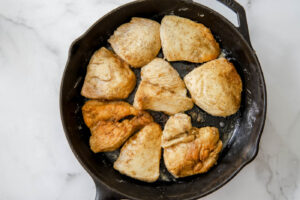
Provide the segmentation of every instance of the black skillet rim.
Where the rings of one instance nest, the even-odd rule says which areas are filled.
[[[259,61],[255,52],[251,46],[250,41],[247,41],[241,33],[237,29],[232,23],[219,13],[208,7],[193,1],[181,0],[186,1],[190,3],[197,4],[201,6],[223,19],[224,22],[228,25],[234,27],[233,31],[234,30],[241,38],[247,44],[247,48],[251,51],[254,57],[257,64],[258,72],[262,81],[264,99],[263,106],[263,111],[262,116],[260,122],[259,133],[254,145],[255,145],[255,149],[254,153],[251,158],[250,158],[240,165],[240,167],[225,180],[217,186],[206,192],[197,196],[192,197],[188,199],[200,198],[209,194],[217,190],[223,186],[236,176],[245,166],[254,160],[258,153],[259,148],[259,144],[264,127],[265,123],[266,116],[267,110],[267,94],[264,76]],[[101,22],[104,18],[109,17],[109,15],[122,9],[127,6],[137,3],[140,0],[134,1],[120,6],[112,10],[103,16],[90,26],[83,34],[73,41],[69,49],[68,53],[68,57],[62,77],[61,82],[59,99],[60,109],[60,114],[63,127],[64,131],[70,147],[73,153],[79,162],[88,173],[92,177],[94,181],[104,185],[112,191],[125,197],[132,199],[137,199],[134,197],[130,196],[115,189],[111,187],[104,182],[96,176],[92,170],[90,170],[88,166],[86,166],[85,162],[79,157],[75,148],[71,142],[70,135],[69,135],[64,121],[62,104],[63,98],[62,89],[64,84],[63,84],[66,73],[67,67],[69,65],[72,55],[72,50],[75,45],[80,42],[80,40],[86,36],[97,24]]]

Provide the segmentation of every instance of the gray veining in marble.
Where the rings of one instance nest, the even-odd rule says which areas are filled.
[[[98,19],[109,11],[131,0],[92,0],[88,1],[72,0],[55,0],[49,1],[27,0],[0,0],[0,95],[1,99],[0,112],[0,200],[54,200],[64,200],[68,199],[77,200],[92,200],[95,196],[95,188],[92,180],[79,164],[73,155],[66,141],[60,121],[58,100],[60,81],[71,42],[81,35]],[[228,199],[233,200],[300,200],[300,194],[300,95],[300,37],[300,0],[238,0],[246,9],[252,44],[256,51],[264,71],[268,92],[268,115],[257,158],[247,166],[231,181],[219,190],[203,199],[208,200]],[[228,9],[213,0],[195,0],[217,10],[237,25],[236,15]]]

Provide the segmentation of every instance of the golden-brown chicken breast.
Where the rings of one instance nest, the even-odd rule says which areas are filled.
[[[83,117],[86,124],[91,130],[90,145],[92,151],[96,153],[101,152],[113,151],[119,148],[133,133],[137,131],[153,121],[151,115],[146,112],[137,110],[132,106],[125,102],[104,102],[93,100],[89,100],[82,108]],[[132,116],[131,120],[126,118]]]
[[[103,47],[94,53],[89,63],[87,68],[87,72],[83,86],[81,92],[82,96],[93,99],[109,99],[107,100],[116,99],[123,99],[127,98],[134,88],[136,83],[136,79],[135,75],[131,69],[129,68],[128,64],[121,60],[114,54],[110,51]]]
[[[233,114],[237,112],[240,106],[241,101],[242,83],[241,79],[235,68],[233,64],[228,61],[224,58],[219,58],[219,59],[211,61],[200,66],[196,68],[184,77],[185,83],[196,105],[208,113],[214,116],[218,116],[225,117]]]
[[[196,63],[200,63],[208,61],[215,59],[219,56],[220,52],[219,44],[216,41],[209,28],[205,27],[203,24],[197,23],[189,19],[176,16],[166,16],[161,20],[160,34],[162,45],[163,52],[165,57],[168,61],[187,61]]]
[[[133,17],[129,23],[126,23],[117,28],[113,35],[109,38],[108,42],[109,42],[116,53],[124,60],[133,67],[141,67],[150,62],[158,54],[161,47],[160,34],[160,24],[157,22],[149,19]]]
[[[127,116],[133,115],[135,116],[139,114],[140,112],[135,108],[128,103],[127,102],[119,101],[115,101],[109,102],[94,100],[90,100],[86,102],[82,108],[83,118],[86,125],[90,128],[96,125],[100,121],[112,121],[116,122]]]
[[[162,140],[162,145],[164,148],[164,159],[165,165],[169,172],[175,177],[184,177],[207,172],[217,161],[219,153],[222,148],[222,142],[219,138],[219,132],[217,128],[213,127],[208,127],[198,128],[192,127],[189,117],[185,114],[177,114],[170,117],[164,128]]]
[[[141,73],[141,82],[135,95],[134,104],[133,104],[136,108],[144,110],[147,109],[157,111],[161,111],[165,113],[170,115],[188,110],[193,107],[193,103],[191,99],[186,96],[187,92],[183,81],[180,77],[177,71],[166,61],[160,58],[156,58],[148,64],[142,68]]]
[[[157,180],[159,176],[159,170],[161,151],[161,136],[162,132],[160,126],[155,123],[150,123],[137,133],[128,140],[124,145],[121,150],[120,154],[118,158],[114,164],[114,168],[121,173],[136,179],[143,181],[149,182],[153,182]]]

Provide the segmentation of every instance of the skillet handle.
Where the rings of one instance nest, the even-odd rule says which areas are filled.
[[[117,193],[116,193],[108,188],[108,187],[100,183],[95,180],[94,180],[96,188],[96,195],[95,200],[113,200],[128,199],[124,197]]]
[[[244,38],[249,44],[251,47],[251,44],[248,27],[246,15],[244,8],[238,3],[234,0],[217,0],[229,8],[237,14],[238,19],[239,27],[237,27],[237,28],[241,34],[242,34]]]

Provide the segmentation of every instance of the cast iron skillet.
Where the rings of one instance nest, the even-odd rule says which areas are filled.
[[[100,19],[83,35],[72,44],[69,53],[69,57],[62,80],[60,98],[61,118],[68,141],[75,155],[79,161],[95,181],[97,192],[96,199],[118,199],[122,198],[137,199],[195,199],[208,194],[218,189],[231,179],[248,163],[254,159],[258,151],[259,140],[263,129],[266,113],[266,90],[262,71],[254,50],[251,47],[246,19],[245,11],[237,2],[230,0],[218,0],[234,11],[238,15],[239,27],[236,27],[219,14],[212,10],[191,0],[140,0],[122,6],[114,10]],[[234,115],[226,118],[213,117],[207,114],[196,106],[188,112],[192,117],[193,126],[201,127],[209,125],[218,127],[224,146],[217,164],[208,173],[175,180],[166,170],[161,160],[161,175],[158,181],[154,183],[146,183],[129,178],[115,171],[112,166],[119,152],[94,154],[89,148],[88,142],[90,134],[88,128],[84,125],[81,112],[81,108],[86,100],[80,93],[86,71],[86,67],[93,52],[103,46],[109,47],[106,41],[118,26],[128,21],[135,16],[150,18],[159,21],[166,14],[173,14],[191,19],[204,24],[210,28],[226,54],[226,58],[233,62],[243,81],[242,101],[240,111]],[[197,65],[186,62],[171,62],[173,66],[183,77]],[[163,126],[167,119],[165,115],[155,112],[150,112],[155,120]],[[126,101],[132,103],[135,90]],[[139,68],[134,70],[139,80]],[[160,52],[159,57],[163,57]]]

